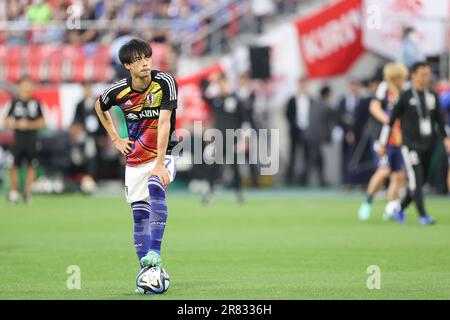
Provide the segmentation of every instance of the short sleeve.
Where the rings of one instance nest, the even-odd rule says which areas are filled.
[[[169,110],[176,109],[177,107],[178,90],[178,86],[176,81],[173,76],[167,73],[164,73],[157,77],[161,79],[161,84],[163,95],[160,107],[163,110]]]
[[[8,108],[6,112],[7,117],[13,117],[14,112],[14,108],[15,104],[13,99],[9,104],[7,108]]]
[[[37,118],[43,117],[43,113],[41,104],[38,101],[37,103],[37,115],[36,119]]]
[[[75,124],[79,123],[84,124],[83,109],[84,108],[83,101],[81,101],[77,104],[75,113],[74,118],[72,123]]]
[[[378,86],[375,95],[375,99],[381,101],[382,103],[385,99],[387,94],[388,87],[388,85],[387,83],[383,81]]]
[[[104,111],[108,111],[113,105],[112,96],[111,92],[108,92],[109,89],[106,89],[99,98],[100,106],[103,112]]]
[[[102,110],[104,111],[108,111],[110,109],[115,105],[116,101],[115,102],[115,97],[118,91],[119,90],[123,89],[127,84],[127,79],[125,78],[121,80],[116,82],[103,92],[101,96],[99,98],[100,105]]]

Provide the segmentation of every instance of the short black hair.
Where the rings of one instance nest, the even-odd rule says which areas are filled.
[[[33,82],[30,76],[26,74],[24,75],[19,79],[18,84],[23,84],[21,83],[28,82],[33,83]]]
[[[423,61],[420,61],[415,63],[411,66],[410,70],[411,68],[411,73],[415,73],[419,68],[425,67],[429,67],[429,64],[427,62]]]
[[[321,97],[325,97],[331,94],[331,90],[330,86],[326,85],[324,85],[320,90],[320,95]]]
[[[143,55],[146,57],[152,57],[152,49],[149,43],[141,39],[135,38],[126,43],[120,48],[119,53],[119,59],[122,65],[129,64],[133,63],[137,57]]]
[[[415,29],[411,26],[406,26],[403,30],[403,38],[406,38],[410,33],[415,32]]]
[[[220,72],[218,76],[218,80],[222,81],[226,81],[227,79],[227,77],[225,73],[224,72]]]

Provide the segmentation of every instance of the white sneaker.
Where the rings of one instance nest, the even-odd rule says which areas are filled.
[[[12,204],[17,204],[19,202],[20,196],[18,192],[14,190],[12,191],[10,191],[8,197],[8,201]]]

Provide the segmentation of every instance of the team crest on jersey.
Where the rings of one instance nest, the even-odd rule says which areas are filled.
[[[153,105],[155,101],[155,98],[153,93],[149,93],[146,98],[146,102],[151,105]]]

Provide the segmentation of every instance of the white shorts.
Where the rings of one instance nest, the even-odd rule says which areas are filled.
[[[141,165],[130,167],[132,166],[126,166],[125,171],[125,194],[127,202],[131,203],[139,201],[145,201],[150,202],[148,187],[148,181],[150,177],[151,172],[155,165],[156,159],[149,162]],[[165,158],[165,167],[168,172],[170,183],[174,180],[176,173],[175,162],[175,158],[168,154]]]

